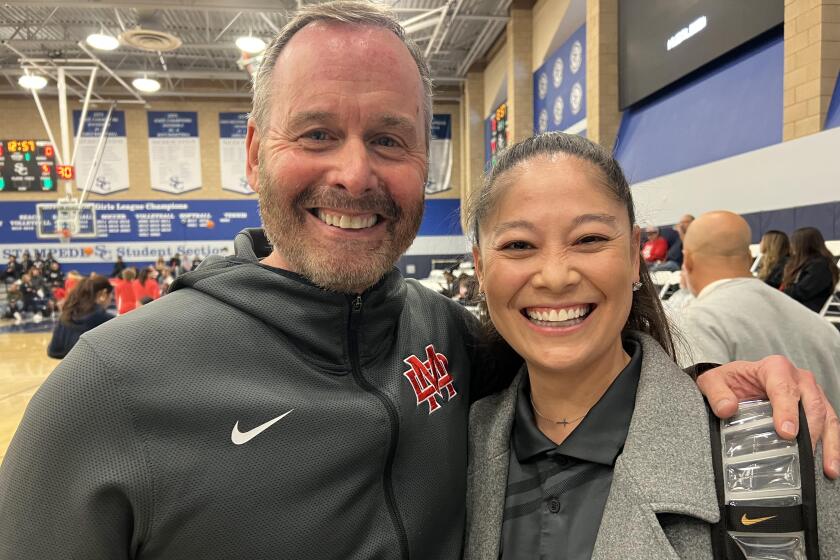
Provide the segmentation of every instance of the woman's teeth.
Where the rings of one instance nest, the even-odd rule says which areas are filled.
[[[349,216],[341,214],[327,212],[327,211],[318,209],[317,217],[326,224],[343,229],[362,229],[371,227],[377,223],[377,214],[358,216]]]
[[[591,310],[591,305],[587,305],[579,307],[547,310],[547,309],[538,310],[534,309],[527,309],[526,314],[531,321],[544,326],[569,326],[580,323],[588,315]]]

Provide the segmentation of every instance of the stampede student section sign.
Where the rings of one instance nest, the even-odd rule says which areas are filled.
[[[177,194],[202,188],[200,149],[198,133],[198,120],[196,112],[156,112],[148,111],[150,177],[152,189]]]
[[[105,195],[129,189],[129,175],[125,115],[124,111],[114,110],[112,115],[98,171],[92,178],[90,192]],[[107,111],[96,110],[87,113],[79,142],[76,162],[76,183],[80,190],[84,188],[94,159],[101,132],[104,128]],[[74,131],[78,132],[80,124],[81,111],[73,110]]]

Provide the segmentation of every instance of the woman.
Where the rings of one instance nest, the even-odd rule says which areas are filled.
[[[509,376],[509,388],[476,403],[471,410],[465,559],[549,558],[554,559],[711,557],[710,527],[719,519],[708,429],[707,409],[692,380],[674,364],[672,338],[660,304],[638,250],[640,237],[628,184],[615,160],[602,148],[580,137],[554,133],[528,139],[505,151],[467,207],[468,224],[474,237],[473,256],[489,315],[498,333],[524,358],[525,366]],[[820,518],[820,544],[827,552],[840,549],[835,513]],[[816,485],[821,493],[830,484],[819,480]]]
[[[833,255],[827,249],[823,236],[818,229],[811,227],[796,229],[791,237],[791,256],[785,267],[781,289],[787,294],[815,312],[819,312],[836,287],[838,280],[838,268],[835,264]]]
[[[144,298],[152,300],[158,299],[161,295],[160,288],[157,278],[158,274],[155,268],[151,266],[147,266],[142,268],[134,285],[136,299],[139,301]]]
[[[642,248],[642,255],[646,263],[651,264],[661,263],[665,260],[668,249],[668,244],[666,240],[660,236],[658,227],[651,226],[646,229],[647,239]]]
[[[108,279],[102,276],[94,276],[81,279],[67,295],[58,322],[55,326],[47,352],[51,358],[63,359],[76,343],[81,335],[112,318],[106,310],[111,300],[113,289]]]
[[[121,273],[121,278],[114,281],[118,315],[123,315],[133,310],[137,307],[136,270],[132,267],[124,269]]]
[[[758,273],[758,277],[766,283],[771,286],[778,289],[782,282],[785,266],[789,258],[790,250],[790,243],[788,237],[784,232],[776,230],[768,230],[762,237],[759,249],[761,256]]]

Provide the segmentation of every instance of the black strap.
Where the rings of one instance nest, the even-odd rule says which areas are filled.
[[[712,526],[711,534],[713,554],[716,560],[726,560],[728,556],[727,552],[729,548],[727,542],[730,538],[726,528],[725,501],[722,450],[722,444],[720,426],[720,422],[708,402],[707,407],[709,421],[710,439],[712,454],[712,460],[715,479],[715,485],[720,514],[720,520]]]
[[[800,403],[799,412],[800,428],[798,438],[802,500],[802,513],[804,529],[804,537],[807,560],[819,560],[820,556],[819,549],[817,515],[815,470],[813,450],[811,444],[810,433],[803,407]]]

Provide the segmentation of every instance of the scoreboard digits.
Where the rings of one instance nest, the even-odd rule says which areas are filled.
[[[11,139],[9,140],[0,140],[0,192],[49,192],[55,189],[59,175],[55,160],[55,151],[53,146],[47,141],[27,139]],[[73,179],[73,168],[69,166],[61,166],[61,179]]]

